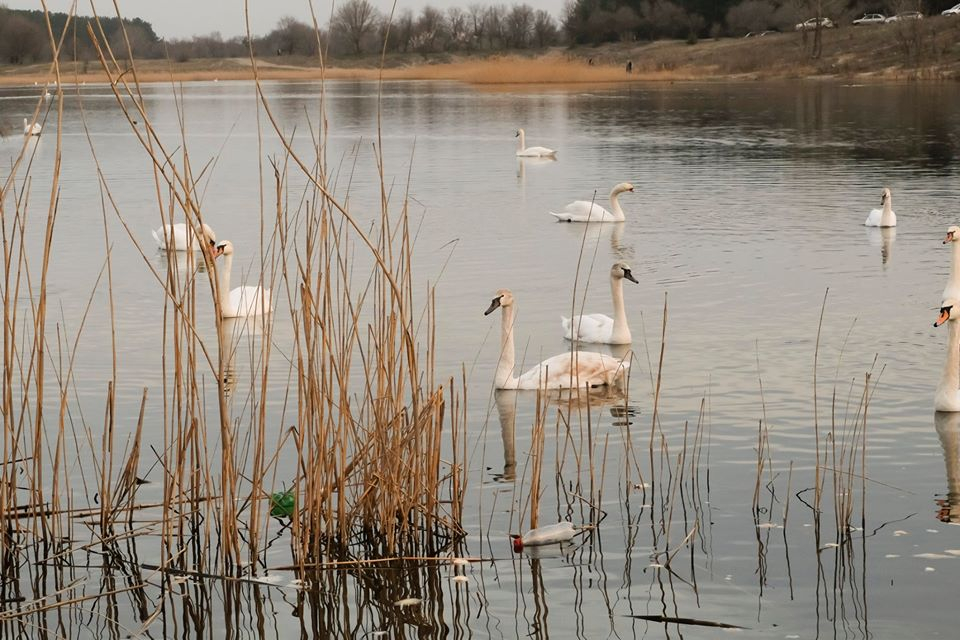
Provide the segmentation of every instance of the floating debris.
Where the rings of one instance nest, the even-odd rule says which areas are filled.
[[[927,559],[950,559],[956,556],[951,555],[936,553],[919,553],[921,554],[916,554],[912,557]]]
[[[414,606],[419,605],[422,601],[422,599],[414,597],[408,597],[394,602],[394,605],[402,609],[409,606]]]
[[[926,532],[929,533],[938,533],[938,530],[936,529],[926,529]]]
[[[893,536],[897,537],[905,535],[909,535],[909,532],[902,530],[897,530],[893,532]]]
[[[883,557],[890,559],[902,557],[898,554],[887,554]]]
[[[285,491],[273,493],[270,497],[270,515],[273,517],[284,517],[289,518],[293,516],[296,506],[296,499],[293,489]]]
[[[459,575],[452,577],[453,582],[464,583],[469,582],[469,578],[465,576]]]
[[[718,628],[733,629],[744,629],[745,627],[726,623],[695,619],[691,618],[677,617],[658,615],[632,615],[627,617],[655,622],[674,624],[680,624]]]
[[[451,558],[451,564],[455,566],[465,566],[470,564],[470,561],[464,558]]]
[[[937,570],[933,567],[925,567],[925,572],[934,572]]]
[[[761,523],[757,525],[757,529],[782,529],[784,526],[774,523],[770,522],[768,523]]]

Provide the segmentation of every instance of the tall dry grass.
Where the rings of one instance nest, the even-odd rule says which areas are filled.
[[[128,222],[96,157],[107,150],[87,131],[102,194],[103,268],[82,317],[56,326],[51,336],[49,264],[57,245],[65,81],[55,60],[52,71],[56,100],[38,103],[33,117],[55,131],[49,193],[33,193],[35,143],[25,138],[0,193],[4,371],[1,390],[3,433],[0,496],[1,600],[21,604],[0,616],[0,625],[43,625],[48,612],[129,593],[145,626],[161,614],[146,605],[144,591],[147,581],[184,596],[183,576],[226,581],[266,568],[267,549],[285,531],[294,570],[308,583],[332,563],[383,558],[443,558],[458,548],[466,482],[464,468],[466,386],[462,379],[436,372],[434,289],[417,290],[412,236],[405,204],[383,198],[376,224],[362,229],[328,183],[323,105],[317,111],[311,155],[299,156],[277,125],[253,64],[261,113],[260,141],[278,140],[287,151],[278,162],[261,162],[265,180],[259,210],[258,282],[281,300],[276,312],[290,315],[292,354],[289,364],[273,357],[275,318],[267,315],[248,321],[258,340],[237,340],[237,323],[220,315],[218,265],[208,252],[180,256],[168,251],[166,269],[156,269]],[[199,182],[190,153],[187,118],[178,100],[180,136],[172,141],[159,136],[144,102],[136,63],[110,45],[101,29],[88,31],[117,103],[152,166],[152,197],[160,224],[182,222],[198,233],[204,218]],[[139,417],[128,436],[118,437],[118,376],[115,310],[125,303],[113,296],[114,243],[132,241],[149,271],[157,302],[163,304],[163,341],[155,346],[163,377],[160,389],[142,389]],[[72,427],[77,400],[76,357],[96,292],[106,292],[112,367],[103,395],[102,423]],[[67,576],[78,553],[102,556],[105,587],[95,594],[80,592]],[[282,526],[270,516],[270,495],[285,488],[294,492],[296,507],[290,522]],[[158,540],[158,562],[138,563],[136,540]],[[160,501],[146,502],[137,495],[145,474],[159,486]],[[251,362],[249,383],[237,389],[234,360],[242,356]],[[273,380],[292,382],[283,395],[269,392]],[[308,185],[297,198],[289,198],[293,178]],[[286,397],[294,399],[288,411],[267,411]],[[163,413],[149,416],[146,406],[155,397]],[[145,456],[147,434],[162,441]],[[82,95],[76,94],[82,123],[86,131]],[[118,585],[117,572],[139,578]],[[118,220],[124,233],[110,235]],[[238,395],[249,410],[237,411]]]

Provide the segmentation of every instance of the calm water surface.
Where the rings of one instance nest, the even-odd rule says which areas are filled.
[[[496,559],[469,567],[465,585],[438,574],[446,606],[432,605],[407,618],[407,633],[437,637],[717,637],[722,629],[647,621],[628,616],[658,615],[729,623],[751,638],[956,636],[950,600],[960,575],[960,529],[950,523],[957,515],[959,418],[933,415],[932,398],[943,360],[946,330],[932,328],[951,257],[941,242],[947,227],[959,221],[960,86],[862,86],[812,83],[673,85],[534,91],[482,91],[452,83],[387,83],[379,99],[375,84],[343,81],[328,83],[329,164],[336,169],[336,190],[362,222],[378,218],[379,186],[374,154],[378,106],[381,111],[386,180],[396,204],[408,189],[417,230],[417,274],[422,283],[438,282],[438,368],[441,376],[456,375],[465,364],[469,382],[470,490],[465,522],[471,554]],[[669,308],[660,403],[660,427],[674,457],[706,398],[709,442],[705,443],[695,552],[681,551],[672,574],[649,565],[668,540],[653,535],[660,523],[629,464],[623,414],[602,405],[592,411],[594,451],[603,461],[603,520],[597,531],[568,550],[511,556],[506,534],[523,529],[535,398],[529,394],[493,394],[492,379],[499,346],[499,317],[481,315],[498,288],[509,287],[517,297],[517,357],[529,364],[564,350],[559,320],[577,300],[589,312],[609,312],[608,268],[616,260],[628,261],[641,284],[624,286],[636,357],[630,387],[632,439],[646,457],[664,304]],[[103,192],[91,154],[95,151],[116,206],[156,270],[166,269],[149,233],[160,224],[151,167],[106,87],[86,86],[65,101],[60,209],[50,276],[56,319],[74,333],[104,261]],[[270,134],[258,149],[256,100],[250,84],[185,84],[180,103],[169,86],[146,86],[146,109],[171,150],[180,143],[179,104],[195,173],[205,166],[200,196],[205,220],[238,248],[234,272],[256,275],[260,203],[273,201],[272,184],[260,185],[259,164],[283,152]],[[818,366],[819,424],[828,429],[834,391],[837,429],[853,424],[867,370],[875,383],[868,417],[866,536],[834,549],[830,532],[817,549],[809,507],[787,491],[788,466],[793,462],[792,494],[813,486],[814,344],[826,293]],[[118,331],[121,422],[135,425],[142,386],[152,389],[148,428],[159,441],[163,299],[149,269],[108,207]],[[102,284],[76,360],[77,396],[96,430],[110,373],[110,331]],[[266,87],[274,112],[300,149],[309,149],[321,91],[317,84],[277,82]],[[600,229],[554,223],[548,213],[577,198],[605,202],[610,187],[624,180],[637,188],[621,198],[628,221]],[[752,508],[760,420],[769,426],[774,499],[763,489],[761,521],[780,523],[789,496],[787,529],[757,529]],[[33,215],[42,217],[53,158],[55,121],[34,144]],[[300,626],[289,595],[281,588],[264,590],[273,617],[263,636],[286,637]],[[0,90],[0,121],[17,124],[36,104],[32,90]],[[580,509],[567,513],[568,488],[548,482],[541,507],[542,521],[585,517]],[[889,185],[900,224],[892,233],[861,226]],[[558,149],[557,161],[517,161],[513,131],[524,126],[528,143]],[[276,363],[283,363],[290,330],[288,314],[276,314]],[[555,452],[567,439],[549,421],[545,473],[553,478]],[[691,528],[693,513],[674,513],[668,541],[675,548]],[[376,615],[353,612],[357,626],[332,633],[344,636],[380,628]],[[286,377],[276,376],[271,391],[279,433]],[[5,173],[23,140],[16,134],[0,141]],[[272,559],[284,565],[290,553],[278,548]],[[238,358],[238,389],[248,367]],[[291,198],[304,182],[292,180]]]

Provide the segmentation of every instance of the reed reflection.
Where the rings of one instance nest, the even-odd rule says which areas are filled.
[[[960,413],[954,412],[935,412],[935,426],[943,451],[946,475],[947,491],[943,496],[935,499],[937,506],[937,518],[941,521],[947,523],[960,523]]]

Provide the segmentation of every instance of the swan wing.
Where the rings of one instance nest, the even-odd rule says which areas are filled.
[[[882,214],[882,209],[872,209],[863,225],[868,226],[880,226],[880,222]]]
[[[629,366],[629,362],[619,360],[613,357],[595,352],[577,351],[572,354],[568,352],[551,357],[535,366],[517,378],[517,389],[553,389],[570,388],[571,384],[578,388],[585,386],[595,387],[613,384],[621,377]]]
[[[559,220],[574,222],[611,222],[616,221],[616,217],[608,210],[594,202],[584,201],[575,201],[566,205],[560,213],[549,212]]]
[[[555,156],[557,151],[541,146],[533,146],[531,147],[527,147],[521,150],[517,151],[516,155],[522,157],[532,157]]]
[[[603,314],[588,314],[586,315],[576,316],[572,319],[562,318],[563,325],[566,339],[585,342],[608,343],[612,338],[614,320]]]
[[[257,286],[243,286],[233,289],[230,293],[230,309],[232,317],[240,317],[257,316],[272,312],[271,291]]]

